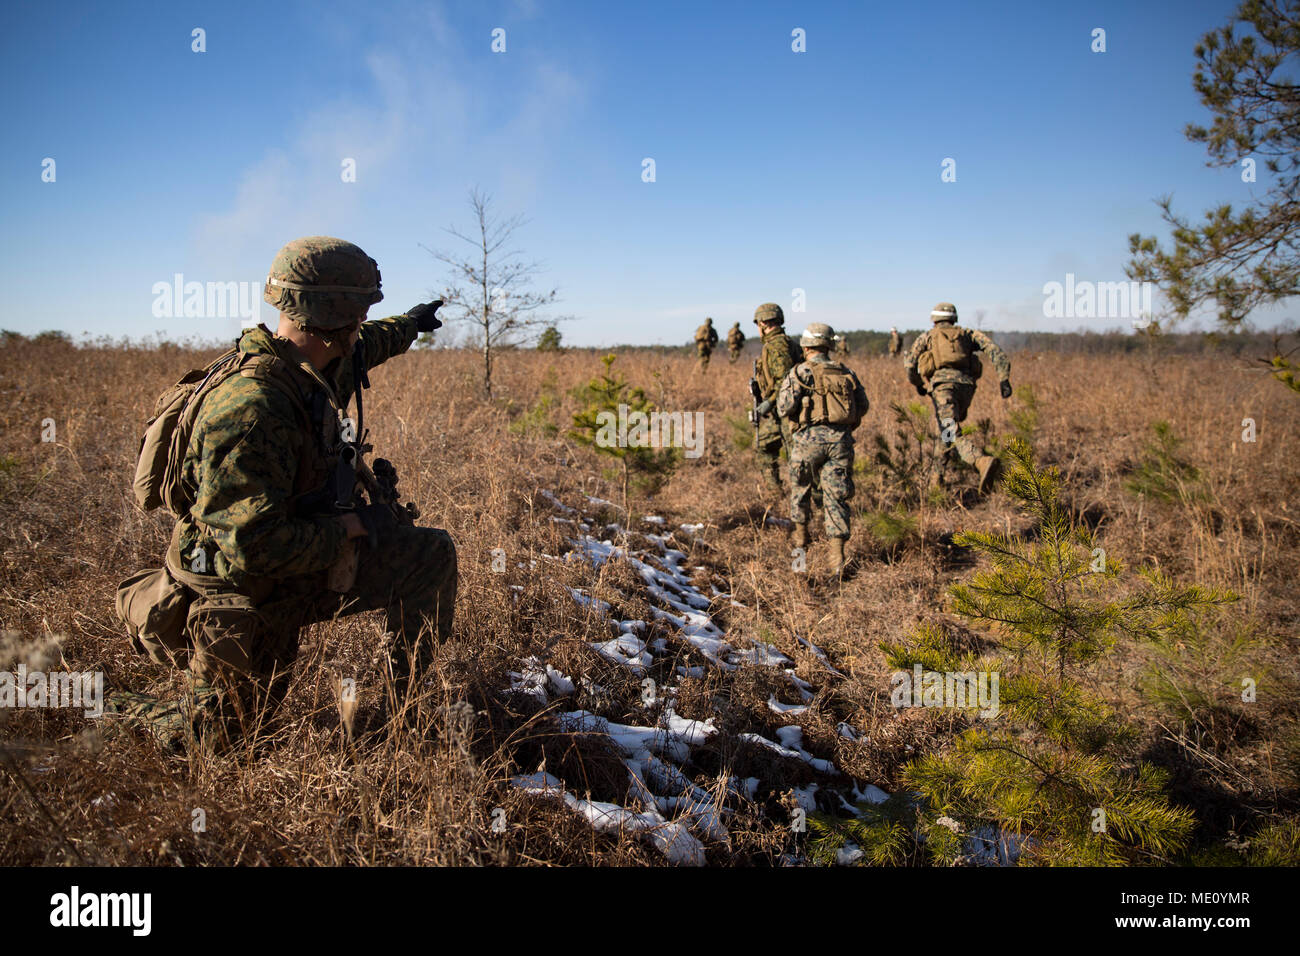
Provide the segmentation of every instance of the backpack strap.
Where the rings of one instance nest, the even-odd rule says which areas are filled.
[[[312,395],[324,397],[324,402],[314,403],[317,415],[308,409],[299,376],[302,370],[277,356],[262,354],[248,354],[240,370],[241,375],[267,383],[289,398],[304,425],[304,435],[309,436],[302,444],[293,494],[290,500],[290,507],[304,494],[311,490],[305,483],[311,460],[311,445],[314,429],[322,428],[321,441],[325,442],[323,421],[316,421],[318,414],[323,419],[327,409],[337,416],[341,414],[335,394],[331,388],[314,391]],[[313,382],[323,383],[319,376],[311,375]]]
[[[817,399],[817,375],[810,362],[803,361],[794,366],[792,373],[792,377],[801,392],[799,416],[797,424],[799,430],[806,428],[811,424],[815,413],[813,407]]]
[[[278,357],[259,353],[245,353],[237,370],[241,376],[269,384],[286,396],[304,419],[310,419],[303,392],[286,362]]]

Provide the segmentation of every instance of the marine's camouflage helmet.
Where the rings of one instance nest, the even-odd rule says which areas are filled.
[[[344,240],[323,236],[313,236],[292,240],[277,253],[270,268],[264,291],[264,300],[290,317],[299,328],[331,330],[345,328],[364,315],[370,305],[382,300],[380,273],[376,262],[357,246]]]
[[[784,316],[783,311],[779,305],[775,303],[764,303],[757,308],[754,314],[754,322],[759,323],[766,321],[775,323],[780,326],[784,326]]]
[[[947,322],[956,323],[958,316],[957,310],[954,304],[946,302],[941,302],[936,305],[931,313],[932,322],[936,324]]]
[[[829,349],[833,347],[836,337],[832,327],[823,323],[810,323],[803,332],[800,339],[801,348]]]

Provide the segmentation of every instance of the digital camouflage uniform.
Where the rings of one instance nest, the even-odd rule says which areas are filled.
[[[400,682],[407,675],[409,651],[416,648],[419,663],[428,659],[431,633],[444,640],[451,630],[457,584],[456,549],[446,531],[399,524],[380,533],[373,551],[368,537],[351,541],[328,503],[304,507],[304,496],[319,497],[342,451],[341,409],[346,409],[355,389],[351,352],[317,372],[297,345],[260,325],[242,334],[237,349],[282,361],[299,390],[297,400],[259,375],[235,375],[218,384],[203,401],[180,470],[180,482],[193,506],[176,521],[166,559],[168,570],[197,594],[186,621],[186,648],[166,652],[176,666],[188,672],[195,699],[167,705],[128,693],[124,712],[140,711],[166,731],[192,722],[195,706],[229,724],[275,708],[283,698],[303,625],[368,610],[385,610],[391,666]],[[359,332],[368,370],[407,350],[419,333],[415,317],[406,315],[362,323]],[[296,322],[330,328],[329,307],[312,301],[310,318],[296,308],[308,295],[271,289],[267,296]],[[355,583],[345,594],[329,590],[327,575],[346,547],[357,547],[359,558]],[[350,316],[363,315],[366,303],[342,302]],[[301,254],[315,238],[291,244]],[[315,275],[316,284],[330,285],[330,276]]]
[[[768,486],[782,495],[780,454],[783,448],[790,454],[791,430],[789,421],[779,416],[775,407],[781,382],[795,364],[803,360],[802,350],[797,341],[785,334],[780,326],[761,333],[762,351],[756,363],[756,379],[763,402],[768,408],[759,417],[756,433],[755,446]],[[759,307],[755,314],[757,323],[760,316],[771,316],[783,321],[783,313],[778,305],[768,303]]]
[[[730,329],[727,337],[727,341],[729,353],[729,362],[734,363],[738,360],[744,345],[746,338],[740,327],[740,323],[736,322]]]
[[[854,373],[830,358],[825,348],[805,347],[805,361],[794,367],[781,382],[777,409],[783,420],[794,424],[790,471],[791,479],[791,517],[797,526],[806,526],[810,518],[810,502],[813,497],[814,483],[819,481],[823,504],[824,525],[827,537],[833,539],[847,539],[851,532],[850,502],[855,492],[853,479],[854,453],[853,426],[811,422],[800,424],[813,383],[808,364],[817,363],[845,368],[853,383],[853,398],[857,420],[867,413],[869,405],[863,386]]]
[[[717,344],[719,339],[716,329],[712,326],[712,319],[708,318],[705,323],[696,330],[694,338],[697,347],[698,359],[698,366],[700,371],[706,370],[709,364],[712,351]]]
[[[991,457],[984,449],[978,447],[971,436],[960,433],[960,425],[965,419],[976,389],[976,379],[965,370],[939,367],[926,382],[918,370],[918,361],[929,348],[939,325],[956,325],[956,309],[946,302],[936,306],[935,327],[920,334],[908,351],[904,363],[909,381],[920,391],[931,397],[940,434],[936,450],[936,467],[941,471],[951,448],[964,463],[972,465]],[[960,327],[969,351],[982,353],[991,365],[1002,387],[1004,398],[1009,392],[1010,362],[1005,352],[982,330]],[[950,309],[952,318],[946,318]]]

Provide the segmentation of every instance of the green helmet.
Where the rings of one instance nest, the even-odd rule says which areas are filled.
[[[364,315],[370,305],[382,300],[380,273],[376,262],[354,244],[333,237],[313,236],[290,241],[275,255],[264,289],[264,300],[291,318],[300,329],[334,330],[348,327]]]
[[[754,320],[756,323],[769,322],[773,322],[778,325],[784,326],[784,315],[780,305],[773,303],[764,303],[757,308],[754,314]]]
[[[810,323],[801,335],[800,344],[802,348],[829,349],[833,346],[836,338],[833,328],[823,323]]]
[[[954,304],[946,302],[941,302],[935,306],[931,313],[932,322],[936,324],[947,322],[956,323],[958,316],[957,310]]]

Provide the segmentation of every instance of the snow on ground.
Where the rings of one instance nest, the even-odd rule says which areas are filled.
[[[540,772],[532,775],[512,778],[512,784],[528,793],[559,799],[580,815],[587,819],[596,830],[602,832],[641,832],[673,864],[702,865],[705,861],[704,846],[679,823],[667,821],[657,810],[635,812],[611,803],[586,800],[566,791],[560,780],[549,774]]]
[[[587,800],[567,791],[562,781],[544,772],[511,779],[513,784],[531,794],[562,801],[600,832],[635,832],[659,850],[670,863],[697,865],[705,862],[705,843],[729,844],[724,797],[756,800],[763,782],[757,778],[718,778],[705,789],[685,769],[693,751],[719,732],[712,719],[701,721],[682,718],[673,711],[672,688],[660,688],[660,698],[666,702],[654,727],[621,724],[587,710],[564,710],[556,718],[564,732],[605,736],[622,754],[629,778],[630,807]],[[605,525],[606,540],[585,532],[590,519],[544,490],[541,494],[583,531],[571,541],[572,549],[562,560],[585,562],[598,571],[608,560],[624,561],[640,578],[654,619],[671,625],[674,637],[697,651],[708,665],[724,673],[743,666],[771,668],[783,676],[802,703],[789,705],[769,695],[768,709],[788,719],[806,713],[819,688],[796,675],[794,660],[771,644],[724,630],[709,611],[714,605],[744,607],[711,583],[712,597],[702,594],[683,565],[689,556],[674,546],[673,531],[644,534],[652,548],[638,551],[612,542],[626,538],[618,525]],[[646,642],[647,621],[616,619],[611,605],[576,588],[568,588],[576,603],[608,619],[616,635],[603,642],[589,642],[595,652],[641,676],[657,658],[681,652],[662,637]],[[575,681],[534,657],[528,657],[511,676],[511,689],[543,703],[575,693]],[[845,779],[832,760],[805,750],[802,727],[791,724],[777,730],[778,743],[756,733],[739,733],[734,739],[804,763],[827,777]],[[850,779],[846,793],[831,791],[846,807],[862,800],[881,802],[889,795],[869,784],[862,790]],[[843,677],[820,648],[801,637],[796,638],[830,677]],[[809,812],[816,809],[817,782],[794,790],[795,800]],[[707,675],[706,665],[676,665],[676,674],[699,679]],[[846,847],[839,862],[853,862],[863,854],[858,847]],[[839,736],[857,740],[857,732],[847,724],[839,724]],[[682,524],[680,530],[698,536],[704,524]],[[657,516],[645,516],[646,523],[664,528],[668,522]],[[610,502],[584,495],[589,504],[610,507]],[[593,689],[587,678],[579,675],[577,684]],[[783,790],[781,780],[771,780],[770,789]],[[789,522],[768,516],[769,523],[783,526]]]

